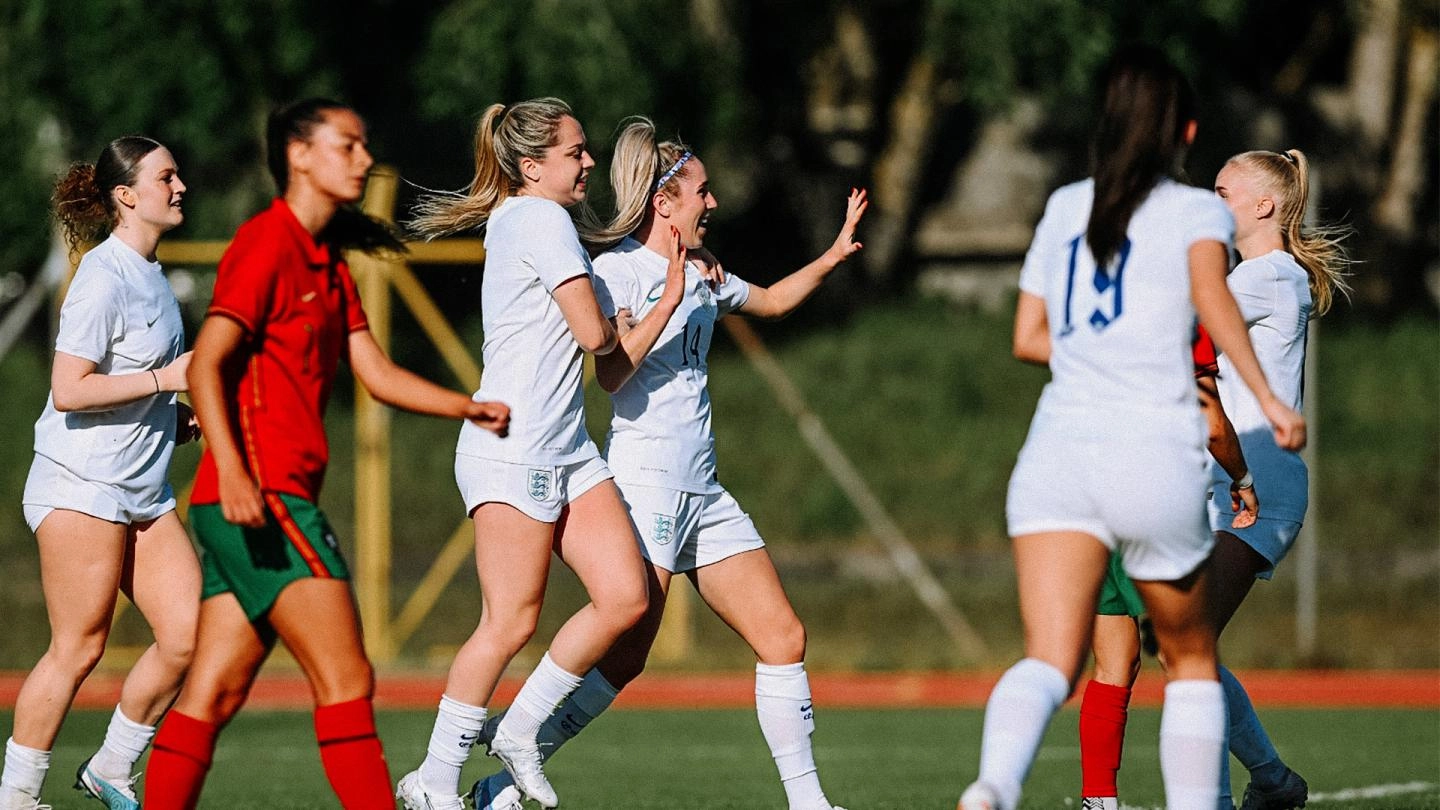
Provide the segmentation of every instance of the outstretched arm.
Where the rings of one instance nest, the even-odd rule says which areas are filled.
[[[752,284],[748,299],[738,310],[741,314],[764,319],[779,319],[791,313],[814,293],[833,270],[864,246],[854,240],[855,230],[868,206],[867,192],[863,189],[853,189],[847,201],[846,218],[834,243],[818,258],[767,288]]]
[[[436,384],[397,365],[384,353],[369,330],[363,329],[349,333],[348,347],[351,366],[356,376],[375,399],[396,408],[426,415],[470,420],[478,426],[503,436],[508,429],[509,409],[505,404],[497,402],[477,402],[463,394]]]
[[[616,350],[596,357],[595,368],[597,380],[605,391],[613,393],[619,390],[630,378],[654,346],[682,299],[685,291],[685,271],[687,251],[680,241],[679,233],[672,226],[666,281],[660,299],[644,318],[632,326],[628,320],[632,315],[628,309],[620,309],[612,321],[619,336],[619,345]]]

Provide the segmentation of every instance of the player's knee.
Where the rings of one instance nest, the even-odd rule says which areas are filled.
[[[373,669],[367,660],[362,658],[357,661],[352,661],[340,666],[328,667],[323,671],[315,674],[312,686],[317,706],[331,705],[358,699],[367,699],[372,697],[374,692],[374,678]]]
[[[520,652],[533,636],[537,628],[538,610],[511,613],[501,616],[491,613],[483,616],[477,635],[482,636],[488,644],[497,648],[508,657],[512,657]]]
[[[78,681],[83,679],[97,666],[103,655],[109,632],[101,631],[66,637],[53,638],[47,654],[54,663],[62,670]]]
[[[756,646],[755,652],[762,663],[777,665],[791,664],[803,661],[805,656],[807,639],[806,631],[802,622],[792,614],[789,619],[778,624],[767,633],[761,643]]]
[[[603,616],[605,621],[618,633],[623,632],[637,625],[645,616],[650,605],[648,593],[643,585],[639,588],[634,588],[617,591],[605,595],[593,602],[596,610]]]
[[[188,636],[182,633],[161,635],[157,634],[156,645],[156,650],[168,668],[181,672],[187,670],[194,659],[195,647],[195,637],[193,633]]]

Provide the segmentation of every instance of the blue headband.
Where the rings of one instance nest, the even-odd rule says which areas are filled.
[[[683,166],[692,158],[693,153],[687,150],[680,157],[677,161],[671,168],[661,175],[655,186],[655,190],[658,191],[676,174],[680,171]]]

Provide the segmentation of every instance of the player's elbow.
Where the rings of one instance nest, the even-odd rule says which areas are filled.
[[[52,403],[57,412],[71,412],[83,410],[83,403],[70,389],[63,387],[52,387],[51,396]]]
[[[576,334],[576,340],[582,350],[590,354],[602,356],[611,353],[618,344],[618,337],[614,329],[603,328],[592,331],[588,331],[584,334]]]

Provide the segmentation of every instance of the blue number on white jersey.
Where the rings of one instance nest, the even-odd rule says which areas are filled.
[[[1097,265],[1092,278],[1092,284],[1097,294],[1108,297],[1108,314],[1097,305],[1087,320],[1095,331],[1102,331],[1123,313],[1122,283],[1124,270],[1132,247],[1130,240],[1126,237],[1118,250],[1113,275]],[[1083,244],[1084,233],[1069,241],[1070,249],[1064,311],[1064,322],[1058,337],[1064,337],[1073,332],[1072,307],[1077,261]]]

